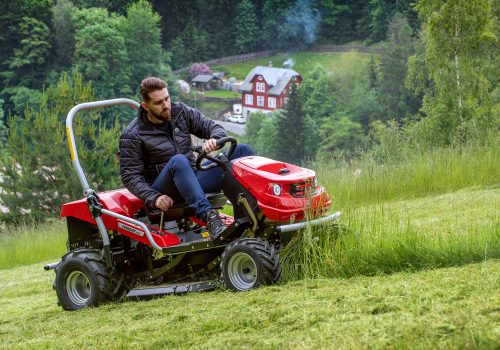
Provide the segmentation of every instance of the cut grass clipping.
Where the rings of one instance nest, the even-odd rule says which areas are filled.
[[[243,293],[224,291],[188,294],[183,296],[168,296],[145,302],[126,302],[119,304],[109,304],[76,312],[66,312],[56,305],[56,297],[52,287],[54,273],[42,271],[39,264],[0,271],[0,348],[43,349],[302,349],[498,349],[500,342],[499,312],[500,298],[498,290],[500,279],[500,262],[495,259],[477,264],[412,273],[405,272],[375,277],[358,276],[350,278],[303,280],[258,289]]]

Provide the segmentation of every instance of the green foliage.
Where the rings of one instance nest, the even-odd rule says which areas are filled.
[[[261,124],[261,127],[257,135],[257,139],[254,148],[255,152],[259,155],[267,157],[273,159],[278,159],[278,141],[277,122],[278,118],[281,118],[281,111],[274,111],[270,117],[265,117]],[[251,115],[249,118],[252,119]]]
[[[261,27],[262,25],[262,38],[264,47],[269,48],[277,48],[281,49],[283,44],[277,40],[277,35],[282,23],[284,23],[284,14],[289,3],[288,1],[280,0],[265,0],[262,10]]]
[[[6,222],[19,222],[24,220],[39,221],[58,214],[62,203],[69,200],[75,200],[81,197],[81,188],[71,163],[65,140],[65,116],[75,104],[93,100],[92,90],[89,84],[84,84],[80,75],[70,80],[64,74],[58,83],[50,86],[42,93],[38,111],[26,109],[23,115],[15,120],[11,117],[7,146],[8,154],[2,159],[3,177],[1,199],[3,203],[10,211],[1,217]],[[91,113],[75,122],[74,131],[82,165],[86,172],[89,184],[97,190],[107,189],[112,186],[117,186],[120,180],[117,161],[114,156],[117,151],[117,142],[120,130],[118,126],[108,129],[104,127],[97,114]]]
[[[197,26],[194,21],[190,21],[180,35],[172,42],[171,49],[173,53],[172,62],[173,67],[177,68],[189,65],[190,63],[203,61],[208,58],[207,51],[208,53],[208,42],[207,32]]]
[[[251,145],[255,150],[257,146],[258,135],[260,130],[262,129],[262,125],[265,119],[266,119],[266,115],[262,112],[255,112],[251,113],[247,119],[244,135],[242,137],[241,142],[247,144]]]
[[[420,101],[418,97],[404,85],[407,74],[407,66],[409,57],[415,53],[417,44],[407,20],[400,13],[396,13],[389,24],[388,40],[384,47],[384,51],[380,57],[380,62],[379,75],[376,84],[376,89],[377,97],[380,107],[380,119],[387,120],[392,119],[401,120],[415,114],[420,107]],[[370,75],[370,81],[373,86],[373,77]]]
[[[304,107],[304,98],[300,92],[301,90],[297,84],[292,79],[288,93],[284,111],[276,115],[276,127],[277,147],[276,151],[279,159],[290,163],[299,164],[305,160],[313,158],[315,154],[317,145],[316,136],[317,134],[316,125],[313,119],[309,118],[303,111]]]
[[[14,55],[9,61],[10,76],[8,80],[9,83],[16,82],[21,82],[21,84],[33,84],[36,78],[36,74],[35,67],[44,64],[48,57],[51,46],[49,40],[50,31],[47,25],[43,22],[31,17],[23,17],[19,25],[18,30],[20,37],[20,45],[14,49]]]
[[[258,48],[260,36],[259,31],[255,6],[253,4],[250,0],[242,0],[237,8],[238,14],[235,21],[235,29],[236,33],[235,42],[239,52],[253,52]]]
[[[301,90],[304,97],[304,112],[319,125],[332,113],[333,95],[330,90],[330,79],[322,65],[316,64],[313,69],[305,78],[302,84],[302,88]]]
[[[72,14],[77,11],[77,9],[70,0],[58,0],[52,9],[53,16],[52,17],[52,21],[56,43],[57,61],[64,67],[70,67],[73,61],[75,46],[75,32],[74,23],[72,19]]]
[[[321,22],[320,30],[319,34],[322,41],[327,42],[341,43],[360,38],[360,35],[356,31],[356,20],[362,16],[362,11],[365,6],[362,2],[342,1],[321,0],[320,2],[323,9],[323,18]]]
[[[497,15],[494,13],[493,2],[489,0],[459,1],[441,3],[432,1],[422,0],[417,6],[423,25],[423,42],[425,46],[425,54],[423,59],[415,59],[414,62],[424,62],[430,79],[434,88],[426,91],[422,110],[427,116],[420,127],[432,127],[440,137],[431,141],[436,144],[449,144],[455,142],[465,143],[469,139],[480,139],[485,132],[492,129],[496,130],[500,129],[500,122],[495,112],[496,104],[494,92],[498,81],[498,71],[500,67],[498,59]]]
[[[128,64],[128,56],[124,38],[118,29],[119,25],[119,19],[113,16],[109,16],[107,10],[99,9],[83,9],[75,12],[75,25],[76,29],[75,40],[75,64],[82,72],[85,79],[92,81],[98,98],[103,99],[109,96],[114,96],[127,94],[131,93],[129,85],[123,82],[129,82],[131,68]]]
[[[317,66],[311,75],[311,78],[307,77],[304,81],[304,90],[306,94],[305,109],[307,115],[314,119],[322,132],[328,128],[329,132],[325,132],[320,139],[320,143],[327,142],[334,123],[343,117],[347,117],[356,124],[361,125],[362,129],[365,133],[369,130],[371,122],[379,117],[379,107],[374,90],[370,88],[370,83],[366,63],[354,70],[350,70],[327,75],[323,68]]]
[[[39,106],[41,93],[39,91],[27,88],[23,86],[12,90],[13,95],[11,96],[10,100],[13,106],[13,113],[16,115],[20,115],[28,108],[32,110],[37,110]]]
[[[171,0],[160,2],[125,0],[43,0],[37,1],[22,0],[0,2],[0,84],[7,111],[11,110],[8,89],[23,86],[33,89],[40,89],[52,81],[63,72],[80,70],[86,80],[92,80],[98,97],[109,98],[123,95],[132,96],[138,81],[146,75],[170,76],[168,65],[171,61],[175,68],[212,58],[265,49],[278,49],[295,50],[306,45],[337,42],[364,38],[370,33],[369,29],[364,31],[357,28],[358,19],[366,16],[368,24],[379,19],[371,13],[372,9],[365,1],[281,0],[243,1],[215,0],[211,1]],[[389,16],[397,10],[408,16],[409,1],[380,1],[389,11]]]
[[[140,81],[148,76],[156,76],[165,79],[171,75],[170,69],[167,65],[167,56],[161,46],[160,16],[154,12],[150,4],[146,0],[142,0],[133,4],[128,8],[126,17],[120,17],[119,28],[121,35],[124,39],[128,58],[127,65],[132,69],[129,78],[131,91],[135,91]],[[123,76],[121,82],[123,84],[127,81],[127,77]]]
[[[48,57],[50,53],[49,30],[50,25],[52,0],[41,0],[37,1],[25,0],[0,2],[0,85],[3,89],[20,84],[30,87],[39,87],[40,79],[46,65],[50,63]],[[37,70],[33,71],[35,63]]]
[[[318,158],[326,157],[339,158],[350,158],[355,155],[359,155],[364,148],[366,142],[366,138],[361,124],[353,121],[346,116],[339,115],[326,119],[321,125],[321,129],[320,134],[323,140],[318,151]]]

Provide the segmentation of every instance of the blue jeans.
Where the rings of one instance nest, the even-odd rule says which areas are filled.
[[[205,193],[208,192],[219,192],[221,189],[224,172],[219,166],[206,171],[193,170],[189,159],[184,155],[177,154],[170,159],[160,173],[153,183],[151,187],[156,190],[171,197],[175,203],[186,202],[189,206],[194,208],[198,216],[203,216],[207,211],[213,208],[207,199]],[[245,156],[256,155],[251,147],[245,144],[239,144],[229,159],[230,161]]]

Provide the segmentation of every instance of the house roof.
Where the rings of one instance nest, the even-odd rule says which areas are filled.
[[[292,77],[300,76],[300,74],[292,69],[280,68],[261,66],[256,66],[247,76],[242,84],[241,89],[242,91],[251,92],[253,87],[252,81],[255,75],[262,75],[267,83],[270,87],[268,94],[273,95],[280,95]]]
[[[214,75],[206,75],[200,74],[198,75],[192,79],[192,82],[208,83],[209,82],[212,80],[221,80],[221,79]]]

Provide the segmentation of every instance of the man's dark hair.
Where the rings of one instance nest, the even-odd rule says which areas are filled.
[[[155,77],[149,77],[142,80],[142,81],[140,85],[140,93],[143,101],[145,102],[149,102],[150,100],[149,93],[153,91],[160,90],[167,87],[168,84],[163,80]]]

